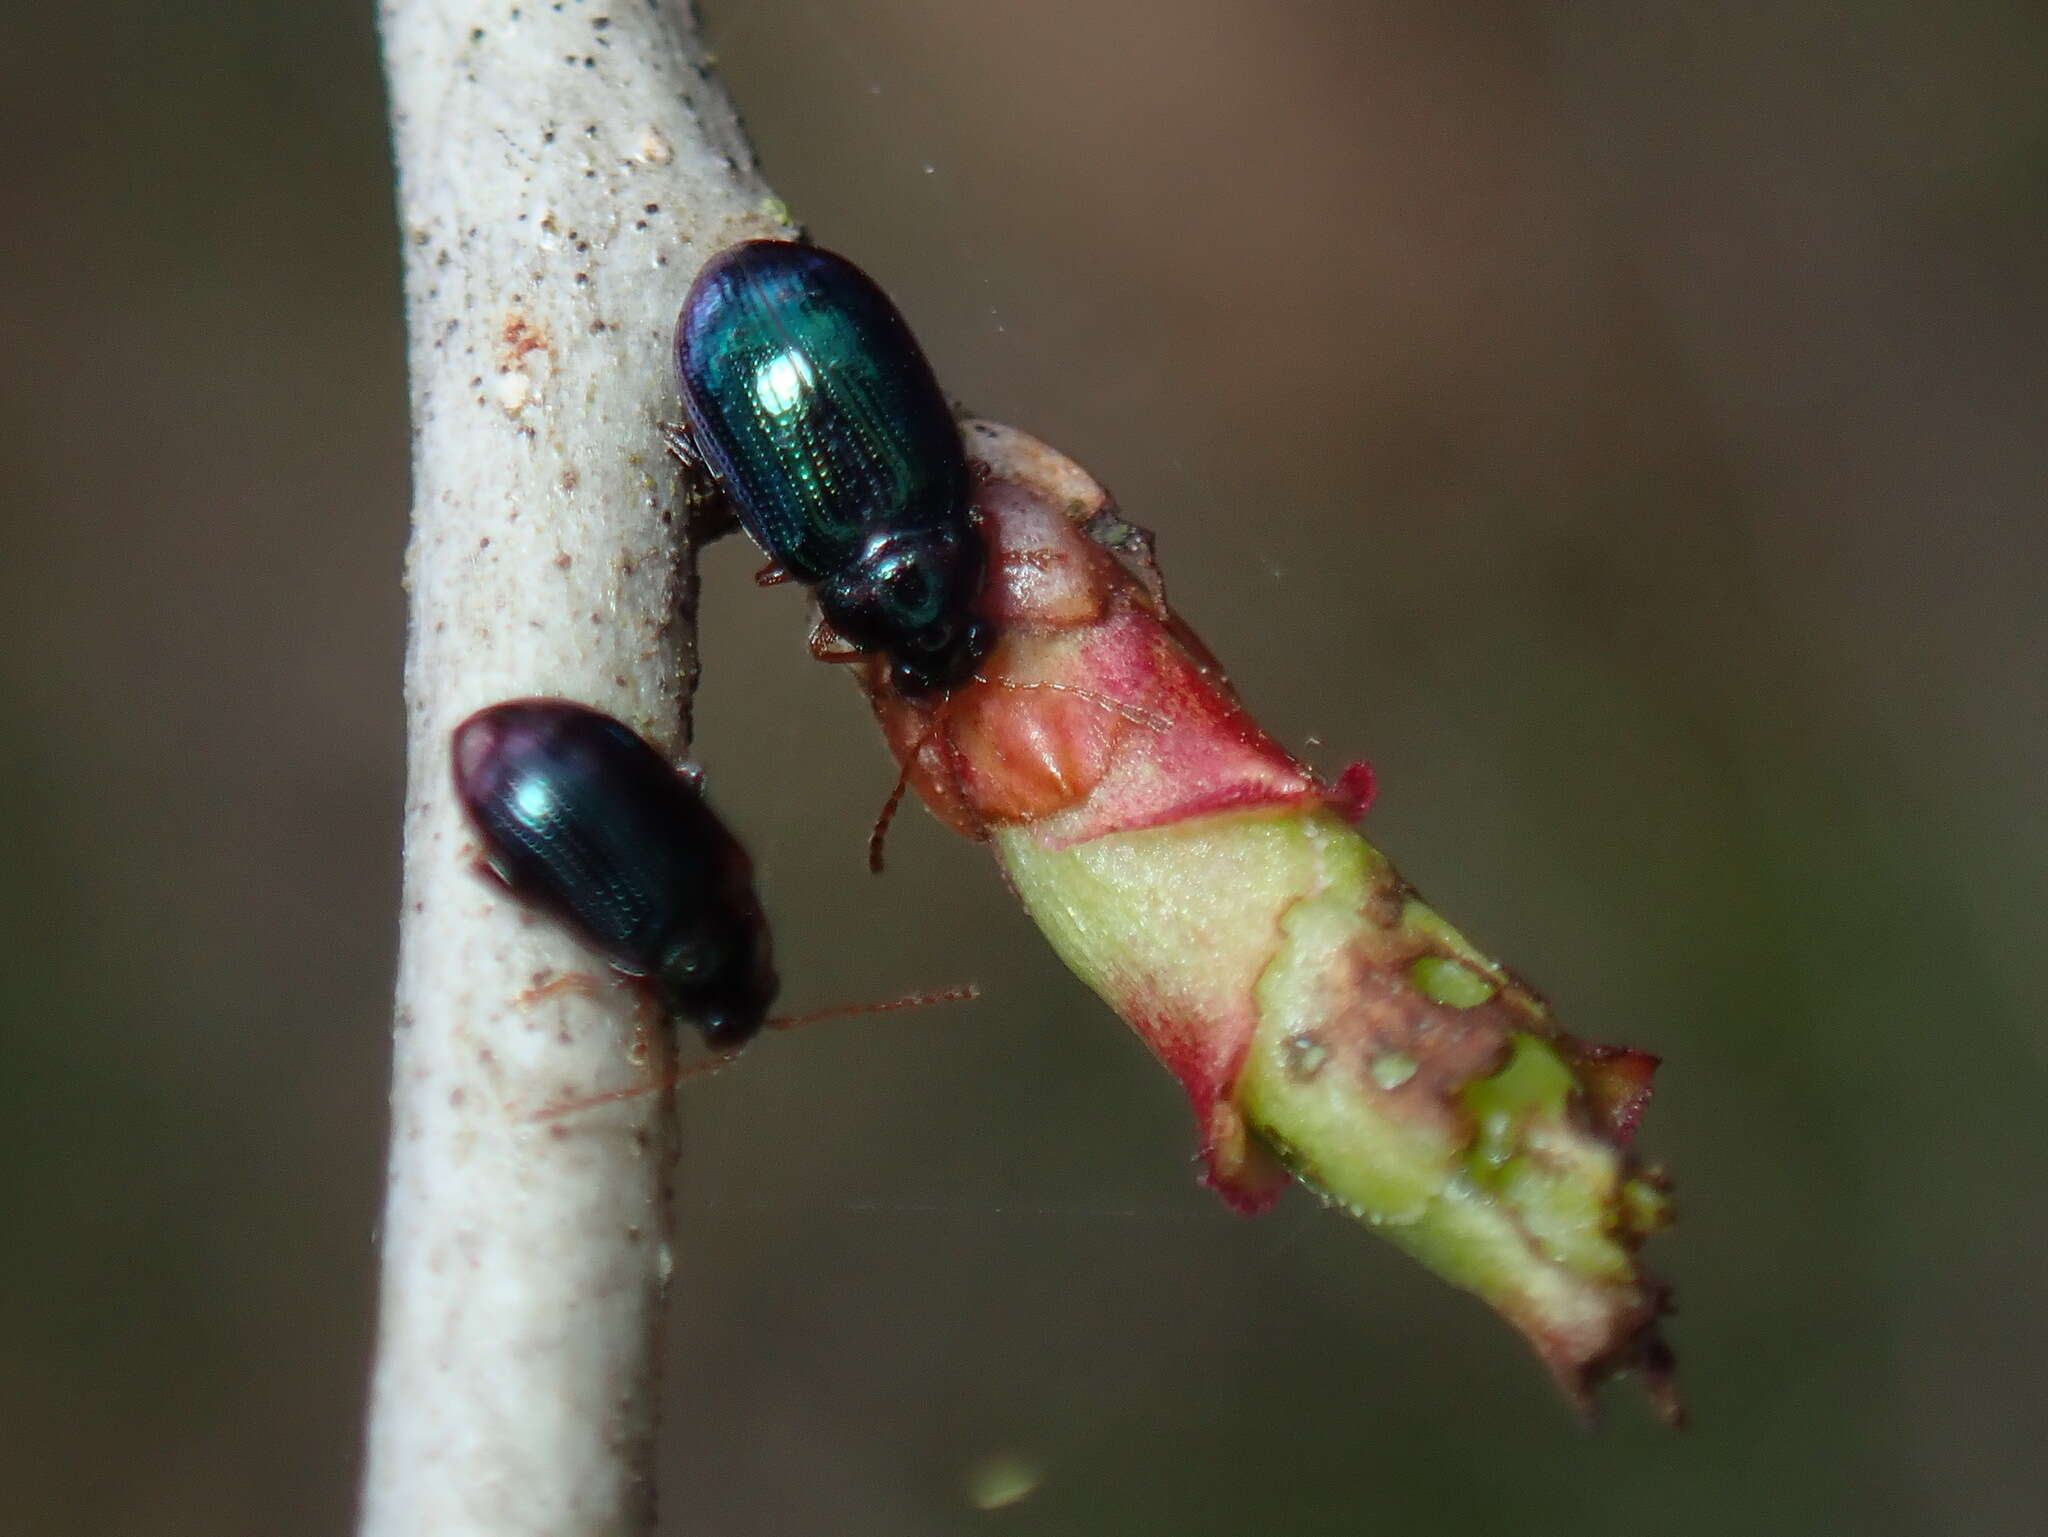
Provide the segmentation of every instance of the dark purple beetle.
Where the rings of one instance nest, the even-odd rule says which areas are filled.
[[[469,716],[452,734],[452,767],[457,794],[486,847],[485,866],[515,897],[556,919],[627,977],[640,979],[667,1015],[691,1019],[712,1048],[729,1054],[762,1030],[778,987],[767,924],[753,887],[751,860],[709,805],[692,775],[678,772],[655,748],[610,716],[566,700],[537,698],[496,703]]]

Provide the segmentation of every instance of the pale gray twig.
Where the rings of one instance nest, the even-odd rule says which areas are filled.
[[[663,1095],[631,1100],[565,1124],[529,1118],[552,1099],[625,1080],[631,999],[610,989],[523,999],[538,978],[591,967],[574,943],[477,878],[449,785],[448,732],[470,710],[503,697],[551,693],[592,703],[680,750],[694,670],[695,574],[656,425],[675,408],[668,347],[674,315],[696,266],[735,238],[786,232],[685,11],[643,3],[510,6],[473,0],[388,0],[381,13],[399,172],[414,428],[414,526],[407,568],[413,615],[405,683],[410,762],[380,1334],[371,1396],[362,1531],[368,1537],[632,1534],[652,1526],[656,1348],[670,1252],[671,1112]]]

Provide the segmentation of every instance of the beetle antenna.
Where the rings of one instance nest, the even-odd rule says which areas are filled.
[[[582,1110],[665,1092],[691,1080],[712,1076],[735,1063],[742,1049],[735,1047],[701,1061],[670,1069],[647,1080],[616,1090],[554,1101],[526,1118],[533,1121],[551,1121]],[[829,1007],[794,1015],[773,1016],[762,1022],[765,1030],[785,1031],[844,1016],[885,1013],[936,1004],[972,1001],[982,996],[978,984],[970,983],[887,999]]]
[[[944,720],[943,705],[917,739],[910,751],[904,754],[898,776],[873,825],[868,842],[867,853],[868,866],[872,874],[880,875],[884,868],[884,852],[887,835],[905,795],[913,768]]]
[[[936,1004],[972,1001],[982,996],[978,984],[969,983],[956,986],[882,1000],[846,1005],[839,1005],[794,1015],[770,1017],[763,1028],[779,1031],[797,1028],[828,1019],[851,1015],[883,1013]]]

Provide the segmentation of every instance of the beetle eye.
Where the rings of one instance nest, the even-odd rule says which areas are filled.
[[[879,575],[888,606],[907,618],[922,616],[934,607],[934,590],[929,575],[917,561],[905,559],[893,562]]]

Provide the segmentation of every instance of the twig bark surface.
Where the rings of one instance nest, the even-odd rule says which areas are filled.
[[[403,904],[379,1343],[371,1394],[362,1531],[366,1537],[638,1533],[653,1525],[652,1450],[661,1305],[672,1258],[668,1195],[675,1137],[666,1096],[649,1096],[566,1121],[534,1122],[531,1113],[559,1096],[629,1081],[632,999],[613,989],[523,997],[548,976],[591,969],[589,957],[478,878],[449,784],[448,732],[469,711],[506,696],[565,695],[614,713],[669,749],[683,749],[695,662],[695,570],[656,425],[674,411],[669,350],[673,317],[696,266],[734,239],[786,232],[683,9],[642,0],[606,6],[388,0],[381,13],[399,172],[414,431],[414,525],[407,570],[413,609],[405,685],[409,749]]]

